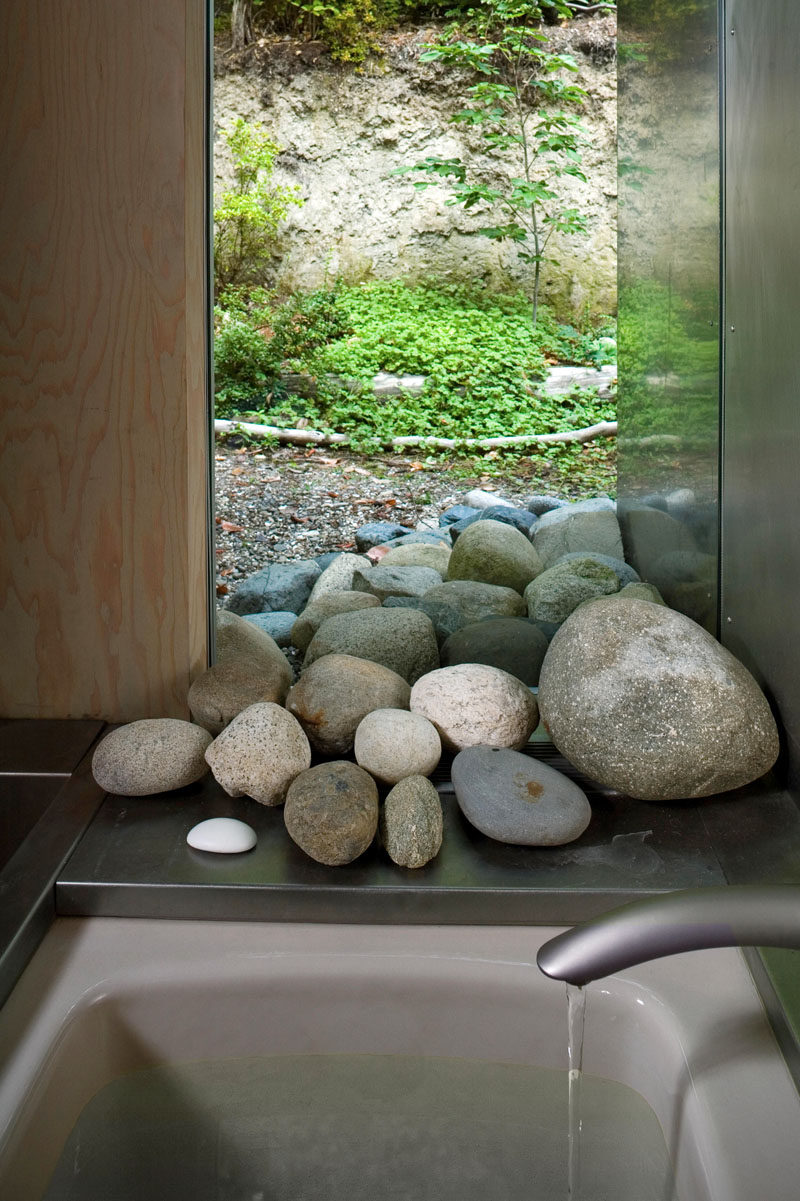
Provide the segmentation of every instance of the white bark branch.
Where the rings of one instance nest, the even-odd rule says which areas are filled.
[[[399,449],[418,447],[436,449],[487,449],[518,446],[576,442],[585,443],[599,437],[614,436],[617,432],[617,422],[601,422],[592,426],[577,430],[535,435],[502,436],[479,439],[475,438],[457,439],[428,436],[403,436],[387,440],[382,444],[387,448]],[[271,438],[283,443],[302,445],[350,445],[350,439],[348,435],[303,429],[287,429],[266,425],[216,418],[214,425],[216,434],[240,432],[249,436]]]

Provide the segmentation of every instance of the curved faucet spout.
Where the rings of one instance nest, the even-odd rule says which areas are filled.
[[[646,961],[691,950],[728,946],[764,946],[800,949],[800,885],[736,885],[676,891],[629,904],[550,939],[540,948],[536,963],[546,975],[580,986]]]

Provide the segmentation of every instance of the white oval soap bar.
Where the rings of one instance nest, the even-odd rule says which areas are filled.
[[[218,817],[203,821],[192,828],[187,836],[187,843],[195,849],[219,853],[239,853],[249,851],[256,845],[257,839],[254,831],[248,824],[232,818]]]

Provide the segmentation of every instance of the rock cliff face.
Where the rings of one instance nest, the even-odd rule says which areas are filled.
[[[447,188],[415,189],[410,177],[391,174],[397,168],[434,155],[453,157],[471,153],[468,131],[448,124],[450,115],[463,106],[468,79],[438,65],[419,63],[420,48],[436,38],[438,31],[428,27],[385,37],[383,63],[361,73],[333,64],[320,43],[262,42],[249,49],[245,59],[233,60],[218,51],[214,96],[215,186],[218,193],[229,179],[230,163],[222,135],[237,116],[262,123],[282,148],[275,177],[300,186],[305,206],[292,211],[284,227],[275,278],[280,288],[312,288],[337,274],[349,281],[402,276],[414,280],[482,281],[496,289],[523,284],[531,272],[510,243],[498,244],[469,233],[488,222],[445,203]],[[616,65],[614,24],[610,18],[598,18],[547,31],[555,49],[572,53],[580,68],[576,81],[589,92],[581,117],[587,131],[583,162],[588,184],[564,176],[560,182],[565,202],[587,215],[586,234],[553,241],[550,252],[559,265],[547,264],[543,295],[563,316],[616,311]],[[490,179],[518,175],[520,166],[505,155],[478,156],[478,166]]]

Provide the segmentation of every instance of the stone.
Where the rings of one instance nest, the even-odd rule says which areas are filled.
[[[354,538],[357,550],[363,553],[375,546],[381,545],[392,539],[413,533],[411,528],[395,522],[378,521],[367,523],[355,531]]]
[[[424,613],[410,609],[378,608],[331,616],[322,622],[307,649],[304,661],[305,669],[325,655],[333,653],[352,655],[378,663],[395,671],[411,684],[421,676],[439,665],[438,647],[432,623]]]
[[[390,597],[384,603],[384,608],[408,608],[424,613],[432,622],[438,646],[440,647],[448,637],[466,623],[466,619],[459,608],[447,603],[423,598],[410,598]]]
[[[502,505],[508,507],[514,507],[513,501],[509,500],[494,492],[482,489],[473,489],[466,493],[461,499],[461,503],[466,506],[482,510],[492,506]]]
[[[617,595],[621,598],[646,600],[656,604],[663,605],[666,603],[655,586],[645,582],[626,584]]]
[[[528,537],[536,523],[537,519],[533,514],[524,509],[507,505],[491,505],[482,510],[474,510],[466,516],[447,525],[448,531],[453,544],[464,531],[476,522],[482,520],[494,520],[512,526]]]
[[[634,568],[620,559],[590,551],[576,551],[567,553],[559,558],[553,566],[579,559],[590,559],[609,567],[615,572],[619,580],[620,588],[632,583],[640,583],[640,577]]]
[[[697,552],[697,545],[692,533],[684,524],[660,509],[633,504],[624,506],[619,513],[625,550],[624,558],[634,566],[642,579],[652,582],[663,592],[659,575],[658,563],[665,556],[678,552]]]
[[[426,543],[406,543],[389,549],[381,560],[382,566],[418,566],[432,568],[443,578],[446,573],[452,551],[443,544],[437,545]]]
[[[314,556],[314,560],[319,566],[322,572],[323,572],[336,560],[341,556],[342,552],[338,551],[330,551]]]
[[[470,517],[478,517],[482,511],[482,509],[466,505],[458,504],[449,507],[439,515],[439,525],[442,527],[448,527],[455,523]]]
[[[566,506],[569,502],[553,496],[536,494],[528,499],[525,506],[530,512],[538,517],[557,508],[561,508]]]
[[[347,591],[322,593],[316,601],[311,601],[301,615],[295,619],[291,633],[291,644],[301,651],[305,651],[322,622],[328,617],[343,613],[369,608],[376,608],[380,606],[378,598],[365,592]]]
[[[524,593],[530,619],[562,623],[579,605],[588,600],[618,592],[620,587],[620,581],[614,570],[593,558],[580,556],[578,558],[562,561],[546,570],[529,584]]]
[[[424,775],[411,775],[398,782],[387,795],[379,822],[381,839],[389,857],[399,866],[414,869],[424,866],[438,854],[442,844],[443,818],[441,802],[435,787]]]
[[[322,864],[336,866],[348,864],[366,852],[377,832],[379,811],[378,792],[374,780],[366,771],[351,762],[335,761],[318,765],[304,772],[294,780],[288,791],[284,813],[286,829],[292,839],[309,857]]]
[[[311,764],[311,750],[309,741],[296,719],[282,706],[269,702],[253,704],[239,713],[208,747],[205,753],[206,760],[216,780],[228,794],[235,797],[245,795],[266,806],[273,807],[282,804],[291,781]]]
[[[511,844],[539,846],[556,846],[575,840],[585,831],[591,819],[590,804],[583,790],[565,775],[539,760],[512,750],[473,746],[460,751],[451,764],[452,783],[459,806],[469,822],[488,837]]]
[[[773,765],[779,749],[777,727],[765,697],[748,670],[700,626],[680,613],[645,600],[611,597],[581,607],[564,624],[552,641],[541,670],[539,696],[542,718],[555,745],[576,768],[600,784],[642,800],[662,801],[706,796],[738,788],[760,777]]]
[[[538,684],[540,667],[550,641],[538,627],[524,618],[494,618],[464,626],[449,637],[440,649],[441,667],[447,667],[465,663],[483,663],[500,669],[514,676],[530,687]]]
[[[437,766],[441,757],[441,740],[435,727],[422,715],[397,708],[383,708],[371,711],[362,719],[355,732],[354,751],[356,762],[378,780],[392,785],[409,776],[428,776]]]
[[[224,817],[218,817],[205,820],[192,827],[186,837],[187,844],[194,849],[208,852],[227,854],[244,853],[255,847],[257,840],[255,832],[249,825],[236,819]]]
[[[352,591],[352,584],[353,574],[356,569],[367,570],[371,567],[370,560],[365,556],[345,552],[337,555],[335,559],[325,568],[315,583],[308,599],[308,606],[319,600],[321,596],[336,592],[347,591]]]
[[[243,619],[269,635],[279,647],[286,647],[291,645],[291,631],[298,616],[293,612],[287,611],[285,612],[274,612],[244,615]]]
[[[622,537],[613,502],[606,498],[595,498],[551,510],[540,517],[532,535],[532,542],[540,557],[544,567],[550,567],[566,553],[579,551],[592,551],[621,560],[628,559],[623,550]]]
[[[194,720],[214,734],[219,734],[234,717],[249,705],[260,702],[273,702],[282,704],[292,680],[292,670],[276,642],[262,629],[227,611],[219,611],[217,615],[217,663],[197,677],[191,684],[188,695],[188,703]]]
[[[339,756],[351,752],[358,724],[374,709],[408,710],[410,686],[400,675],[386,667],[366,659],[344,654],[328,654],[304,670],[298,682],[290,689],[286,699],[286,708],[299,722],[314,749],[325,755]]]
[[[543,570],[543,564],[528,538],[517,529],[497,521],[479,520],[462,533],[455,544],[448,566],[447,581],[471,580],[511,589],[522,594],[529,582]]]
[[[512,526],[528,536],[537,522],[537,517],[526,509],[515,506],[503,505],[493,505],[484,509],[481,515],[481,520],[495,520]]]
[[[313,585],[321,574],[320,566],[313,560],[303,560],[295,562],[272,564],[248,577],[238,585],[228,604],[228,610],[235,614],[291,611],[297,614],[302,611],[309,598]]]
[[[436,728],[446,749],[460,750],[467,746],[478,745],[519,748],[525,745],[538,722],[537,702],[527,687],[514,677],[496,668],[481,664],[463,664],[432,671],[415,683],[411,691],[410,710],[428,718]]]
[[[353,577],[353,590],[370,594],[377,597],[381,603],[391,596],[402,596],[421,597],[431,588],[442,582],[442,575],[431,567],[417,566],[386,566],[382,563],[364,572],[356,570]]]
[[[203,777],[209,771],[203,755],[211,741],[211,735],[204,729],[187,721],[170,718],[139,719],[117,728],[104,737],[94,752],[92,760],[92,774],[97,784],[108,793],[129,796],[146,796],[170,791],[190,785]]]
[[[527,610],[524,599],[515,589],[474,580],[448,580],[428,591],[422,599],[425,604],[434,603],[443,604],[460,613],[463,625],[480,620],[485,617],[508,616],[526,616]]]
[[[447,530],[432,530],[415,531],[409,534],[387,540],[383,545],[390,549],[408,545],[435,545],[450,548],[450,538]]]

